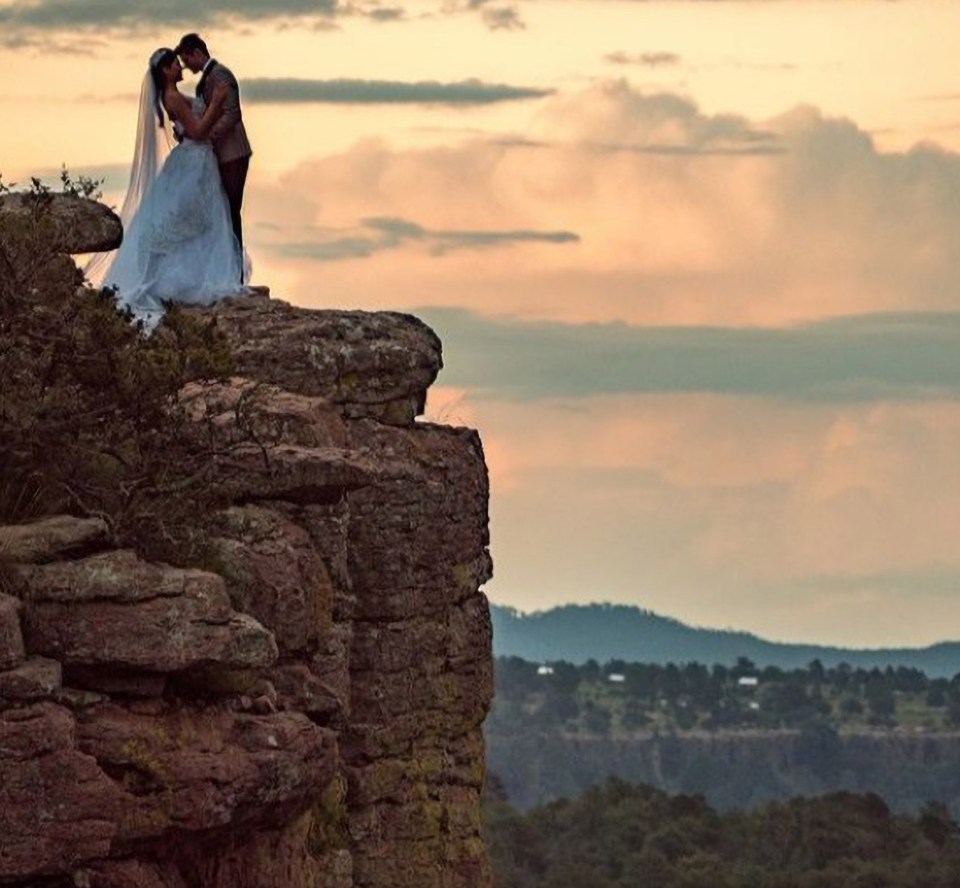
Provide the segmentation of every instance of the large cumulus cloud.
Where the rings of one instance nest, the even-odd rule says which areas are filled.
[[[863,312],[957,309],[960,272],[960,157],[930,144],[899,153],[883,152],[853,121],[827,117],[812,108],[797,108],[771,120],[753,121],[734,115],[706,114],[685,97],[642,93],[623,81],[611,81],[576,95],[550,98],[522,137],[470,140],[444,147],[402,150],[369,140],[346,152],[307,163],[280,182],[277,190],[315,201],[310,223],[341,228],[375,216],[413,218],[429,229],[567,230],[583,240],[576,252],[523,250],[505,266],[452,257],[432,267],[391,255],[391,273],[398,282],[418,286],[427,303],[460,305],[464,285],[483,310],[562,320],[610,320],[662,324],[781,324]],[[361,296],[384,271],[373,256],[364,268],[352,266],[337,283]],[[290,240],[302,241],[301,232],[289,230]]]

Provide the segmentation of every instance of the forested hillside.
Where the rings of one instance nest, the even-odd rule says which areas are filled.
[[[916,811],[930,800],[938,800],[960,812],[960,679],[930,678],[918,670],[826,668],[816,660],[804,669],[759,668],[743,658],[732,668],[694,664],[664,666],[613,661],[602,666],[593,661],[578,667],[561,661],[545,666],[514,658],[497,659],[494,705],[485,725],[489,769],[500,777],[511,802],[523,808],[564,796],[573,796],[613,775],[676,792],[704,793],[712,804],[727,808],[841,789],[878,792],[897,811]]]
[[[933,677],[949,677],[960,671],[960,642],[945,642],[924,648],[896,648],[867,650],[816,645],[772,642],[746,632],[697,628],[637,607],[605,604],[564,606],[537,613],[523,614],[509,607],[491,606],[494,629],[494,653],[498,656],[515,656],[534,661],[564,660],[579,665],[591,659],[601,662],[617,659],[626,661],[663,664],[689,662],[731,665],[740,657],[746,657],[760,666],[771,665],[789,669],[804,667],[816,658],[825,666],[848,665],[865,669],[903,666],[920,670]]]

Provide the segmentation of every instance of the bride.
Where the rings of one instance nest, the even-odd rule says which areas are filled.
[[[246,291],[238,287],[243,259],[236,239],[213,148],[205,139],[218,116],[226,90],[218,89],[206,109],[201,99],[188,99],[175,86],[182,80],[182,68],[174,50],[163,48],[153,54],[142,86],[136,149],[127,193],[121,213],[125,237],[116,254],[100,254],[85,269],[91,282],[116,289],[119,306],[128,308],[150,329],[160,321],[166,301],[191,304],[208,304]],[[173,138],[180,142],[171,150]]]

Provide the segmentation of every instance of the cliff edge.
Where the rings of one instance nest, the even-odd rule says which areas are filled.
[[[490,576],[487,473],[477,432],[416,421],[441,364],[441,343],[424,323],[403,314],[305,310],[262,296],[233,299],[192,313],[214,321],[233,347],[237,376],[184,392],[185,400],[203,404],[205,422],[245,423],[256,443],[230,457],[240,462],[221,484],[222,507],[208,516],[202,564],[172,567],[119,547],[101,518],[62,515],[0,528],[0,557],[15,580],[0,587],[0,682],[0,885],[107,888],[481,888],[491,883],[480,828],[480,792],[485,767],[481,726],[493,693],[489,607],[480,587]]]

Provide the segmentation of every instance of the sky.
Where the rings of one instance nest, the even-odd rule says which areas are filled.
[[[151,52],[196,29],[240,80],[253,152],[244,225],[257,281],[297,306],[412,311],[443,338],[445,367],[429,396],[426,418],[480,428],[491,476],[492,601],[528,611],[574,602],[627,602],[701,626],[742,628],[775,639],[867,646],[918,645],[960,637],[960,73],[960,4],[942,0],[212,0],[202,4],[177,0],[0,0],[0,173],[6,183],[60,169],[105,178],[105,200],[120,205],[132,156],[140,84]]]

